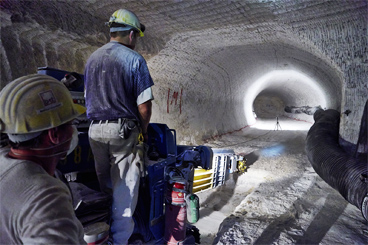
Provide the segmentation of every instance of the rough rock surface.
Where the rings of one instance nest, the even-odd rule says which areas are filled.
[[[305,139],[307,131],[272,130],[273,122],[267,130],[248,128],[230,135],[223,136],[208,143],[209,146],[219,148],[231,148],[238,154],[244,155],[247,160],[247,171],[240,175],[236,173],[232,174],[226,184],[217,188],[204,191],[198,194],[201,200],[200,219],[196,225],[202,233],[202,244],[364,244],[368,243],[368,229],[367,222],[358,208],[350,204],[335,190],[330,187],[317,175],[309,162],[305,153]],[[285,127],[287,122],[283,118],[280,122],[281,127]],[[299,126],[303,124],[308,127],[308,123],[296,122]]]
[[[63,1],[49,0],[2,0],[0,4],[1,12],[1,86],[20,76],[37,72],[37,67],[46,66],[83,73],[85,61],[94,50],[108,41],[108,32],[104,24],[117,8],[128,8],[135,12],[146,26],[145,36],[136,48],[146,57],[155,83],[154,90],[155,96],[153,121],[164,123],[177,130],[179,140],[183,143],[198,144],[208,137],[239,129],[254,122],[253,107],[268,107],[260,100],[255,100],[264,93],[287,105],[329,108],[345,111],[350,109],[351,115],[341,117],[340,134],[348,141],[356,144],[364,103],[368,97],[367,76],[367,0],[307,0],[299,1],[279,0],[246,1],[218,0],[160,1],[154,0],[136,1],[106,0]]]
[[[1,38],[0,47],[1,60],[0,75],[0,89],[17,77],[37,72],[37,67],[47,66],[59,69],[83,73],[85,63],[90,54],[109,40],[105,23],[117,8],[126,8],[135,12],[146,26],[145,37],[137,44],[137,50],[146,58],[155,84],[152,122],[165,123],[177,132],[178,144],[200,144],[204,142],[217,147],[232,147],[236,152],[245,154],[250,165],[248,171],[240,176],[233,175],[225,187],[202,194],[202,217],[198,224],[203,236],[203,245],[215,242],[222,244],[289,244],[299,243],[342,244],[367,244],[367,225],[356,208],[345,201],[339,194],[324,183],[312,170],[303,151],[303,144],[306,132],[294,131],[284,131],[286,126],[293,126],[285,120],[280,122],[283,131],[273,131],[274,123],[266,130],[251,130],[250,125],[257,125],[263,128],[255,118],[273,118],[279,115],[292,117],[305,122],[313,122],[312,116],[304,114],[288,114],[283,111],[284,106],[333,108],[341,112],[352,111],[349,115],[341,114],[340,135],[347,141],[355,144],[358,139],[359,129],[365,103],[368,98],[368,83],[367,0],[252,0],[246,1],[224,0],[145,0],[139,1],[117,0],[1,0],[0,5]]]

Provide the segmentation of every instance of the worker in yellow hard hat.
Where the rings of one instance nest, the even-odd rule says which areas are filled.
[[[95,162],[95,167],[101,191],[113,195],[111,230],[112,237],[115,244],[126,244],[134,229],[133,214],[137,203],[140,178],[143,172],[141,167],[144,156],[142,144],[138,144],[139,135],[144,136],[144,141],[148,141],[147,129],[151,116],[153,95],[151,87],[154,85],[145,60],[139,53],[134,50],[139,37],[143,37],[145,28],[134,13],[125,9],[119,9],[112,14],[108,23],[110,30],[110,42],[97,49],[89,58],[86,63],[84,75],[87,116],[92,122],[89,129],[89,140]]]
[[[78,134],[71,121],[85,112],[85,108],[73,103],[70,93],[63,83],[47,75],[36,74],[21,77],[7,84],[0,92],[0,132],[8,134],[10,146],[0,148],[0,206],[1,210],[0,221],[0,244],[85,244],[83,237],[83,227],[75,215],[70,192],[67,186],[61,181],[54,177],[56,166],[61,158],[65,158],[77,141]]]

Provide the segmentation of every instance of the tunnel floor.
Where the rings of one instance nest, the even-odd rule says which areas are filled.
[[[325,183],[315,172],[308,160],[304,150],[306,134],[312,123],[283,119],[279,121],[282,130],[275,130],[276,120],[260,120],[251,128],[246,128],[241,131],[223,136],[205,144],[215,148],[233,149],[236,154],[244,155],[247,160],[247,170],[244,174],[233,173],[223,186],[197,193],[201,202],[200,219],[195,225],[201,232],[201,244],[367,244],[368,240],[367,224],[358,208],[348,203],[340,194]],[[297,129],[298,130],[286,130],[286,124]]]

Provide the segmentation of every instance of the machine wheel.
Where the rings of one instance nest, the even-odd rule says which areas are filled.
[[[194,237],[195,241],[196,244],[200,244],[200,233],[198,228],[194,226],[187,224],[187,236],[190,235],[192,235]]]

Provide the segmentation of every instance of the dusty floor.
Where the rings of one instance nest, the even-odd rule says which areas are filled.
[[[224,136],[207,144],[212,147],[234,149],[235,153],[244,155],[247,160],[248,171],[240,175],[235,173],[231,175],[225,185],[199,193],[201,203],[200,214],[201,218],[196,224],[201,234],[201,244],[346,244],[368,244],[368,229],[367,224],[358,208],[350,204],[336,191],[329,186],[316,174],[308,160],[304,149],[306,136],[311,123],[290,121],[282,119],[279,124],[283,130],[275,130],[276,125],[273,121],[267,122],[258,121],[255,126],[264,129],[247,128],[239,132]]]

